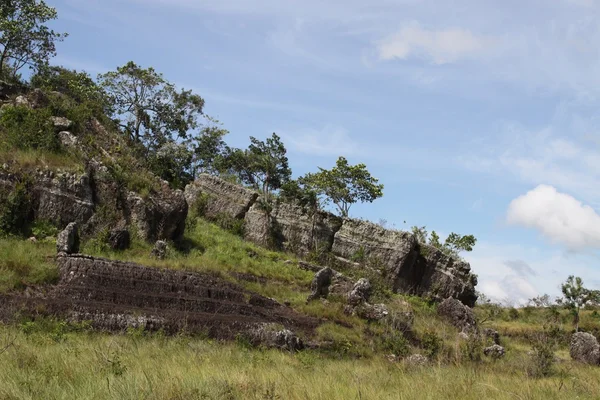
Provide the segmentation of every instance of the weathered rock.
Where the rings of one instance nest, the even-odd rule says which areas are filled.
[[[208,218],[216,218],[222,215],[226,215],[232,218],[243,219],[245,215],[258,197],[257,193],[242,187],[223,180],[217,177],[206,174],[201,174],[197,180],[185,187],[185,198],[190,206],[194,206],[199,200],[201,196],[205,196],[202,207],[202,213]]]
[[[471,273],[470,265],[466,262],[450,256],[432,246],[419,244],[419,253],[415,263],[409,268],[404,268],[400,274],[400,290],[418,295],[424,295],[441,301],[449,297],[457,298],[466,305],[473,307],[477,299],[475,292],[477,281],[476,276]]]
[[[119,228],[111,230],[109,234],[108,241],[111,249],[116,250],[125,250],[129,248],[130,244],[130,232],[126,229],[117,229]]]
[[[79,248],[80,242],[77,223],[73,222],[68,224],[66,228],[58,234],[57,241],[57,253],[75,254],[79,252]]]
[[[372,288],[369,280],[365,278],[361,278],[354,286],[347,296],[348,302],[351,306],[356,306],[362,303],[367,303],[370,298]]]
[[[494,359],[499,359],[504,357],[505,353],[505,348],[499,345],[495,344],[494,345],[484,348],[483,353],[484,351],[484,355],[490,357]]]
[[[389,310],[385,304],[378,304],[372,305],[367,303],[363,303],[353,308],[352,314],[369,321],[379,321],[389,316]]]
[[[597,339],[591,334],[582,332],[578,332],[573,334],[570,346],[570,355],[572,359],[586,364],[595,365],[600,365],[600,346]]]
[[[163,239],[176,241],[180,240],[184,233],[188,207],[182,191],[178,190],[174,191],[165,186],[160,193],[153,193],[146,200],[131,191],[127,197],[127,206],[131,223],[135,224],[140,235],[143,239],[151,242],[159,239]]]
[[[45,107],[49,105],[49,100],[45,93],[40,89],[39,88],[35,88],[34,90],[30,92],[28,96],[31,106],[35,109]]]
[[[405,359],[404,361],[407,365],[412,366],[423,366],[427,365],[429,361],[428,358],[422,355],[418,354],[413,354]]]
[[[395,300],[393,308],[386,319],[387,325],[392,327],[398,331],[405,332],[403,333],[411,332],[414,322],[415,318],[414,313],[412,307],[408,302],[401,300]]]
[[[295,333],[288,329],[284,329],[279,324],[265,323],[258,324],[249,331],[249,333],[251,340],[254,344],[260,344],[293,352],[304,349],[304,345],[302,341]]]
[[[466,331],[476,328],[476,323],[475,316],[472,310],[457,299],[452,298],[448,298],[438,305],[438,309],[437,310],[439,315],[445,318],[453,325],[461,330]]]
[[[51,117],[51,121],[54,127],[59,131],[66,131],[70,129],[73,125],[72,121],[64,117],[53,117],[55,116]]]
[[[22,107],[26,107],[31,108],[32,106],[30,102],[27,98],[27,97],[22,95],[16,97],[14,102],[16,107],[17,106]]]
[[[329,287],[331,283],[333,272],[331,268],[327,267],[317,272],[311,284],[311,289],[312,291],[307,300],[308,302],[318,298],[327,298],[329,291]]]
[[[72,134],[71,132],[66,131],[62,131],[58,133],[60,141],[63,147],[72,148],[76,148],[79,142],[77,137]]]
[[[500,345],[500,337],[499,332],[493,329],[487,328],[483,330],[483,335],[488,338],[491,339],[494,344],[499,345]]]
[[[161,260],[165,258],[168,250],[168,246],[166,242],[161,240],[157,240],[154,246],[154,247],[151,252],[153,256]]]
[[[51,171],[40,171],[34,178],[32,194],[34,219],[50,221],[58,226],[64,226],[71,222],[76,222],[81,226],[85,225],[94,213],[94,199],[93,190],[88,176],[69,173],[55,173]]]
[[[389,280],[395,291],[399,288],[402,269],[409,267],[414,263],[417,255],[417,243],[415,238],[411,233],[384,229],[380,226],[370,222],[350,219],[345,219],[340,230],[335,235],[332,251],[335,255],[348,259],[352,259],[359,256],[378,268]]]

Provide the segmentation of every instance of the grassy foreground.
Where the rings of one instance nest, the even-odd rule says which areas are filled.
[[[508,357],[502,361],[473,364],[415,367],[391,363],[382,357],[355,360],[349,359],[331,359],[310,351],[290,354],[277,351],[245,348],[241,345],[217,343],[209,340],[186,337],[165,338],[160,336],[145,337],[136,334],[112,335],[84,332],[60,333],[56,330],[32,332],[24,328],[0,326],[0,350],[8,343],[14,343],[0,355],[0,399],[322,399],[583,399],[597,399],[600,392],[600,370],[564,361],[559,369],[565,371],[549,378],[539,379],[528,378],[518,357]]]

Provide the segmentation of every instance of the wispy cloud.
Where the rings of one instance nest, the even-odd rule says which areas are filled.
[[[348,133],[344,128],[332,125],[327,125],[320,129],[306,129],[294,132],[290,132],[282,131],[282,136],[291,146],[291,150],[301,153],[316,156],[338,156],[342,155],[347,156],[356,154],[358,149],[358,144]]]
[[[404,60],[415,57],[429,60],[435,64],[443,64],[452,63],[466,58],[470,58],[485,51],[492,43],[490,39],[473,33],[463,28],[454,28],[439,30],[423,28],[418,22],[414,21],[402,27],[398,32],[378,42],[377,47],[380,60],[400,59]]]

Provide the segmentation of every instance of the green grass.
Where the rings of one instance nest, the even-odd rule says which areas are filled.
[[[52,242],[45,241],[34,243],[14,238],[5,238],[0,240],[0,293],[5,293],[12,290],[21,289],[29,285],[35,285],[55,282],[58,277],[58,271],[54,263],[52,257],[56,252],[56,245]]]
[[[381,356],[358,359],[334,359],[309,350],[294,354],[268,350],[249,350],[240,346],[187,337],[164,338],[160,336],[114,335],[80,332],[57,333],[55,329],[45,332],[0,326],[0,350],[6,342],[14,345],[0,355],[0,399],[258,399],[519,399],[596,399],[600,390],[599,370],[566,362],[560,367],[563,373],[542,379],[529,378],[525,372],[522,358],[510,355],[504,361],[457,365],[433,365],[420,368],[391,363]]]

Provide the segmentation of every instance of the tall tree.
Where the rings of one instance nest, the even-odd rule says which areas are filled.
[[[206,115],[207,123],[201,130],[198,136],[192,137],[193,159],[193,176],[195,177],[198,172],[203,172],[214,173],[220,170],[219,164],[226,153],[227,146],[223,138],[229,132],[221,127],[218,121]]]
[[[312,188],[321,195],[324,196],[326,202],[332,202],[337,208],[342,217],[347,217],[351,206],[358,202],[372,202],[383,195],[383,185],[378,183],[378,179],[372,177],[367,169],[365,164],[350,165],[345,157],[339,157],[335,166],[330,170],[326,170],[320,167],[320,172],[316,173],[310,173],[299,179],[305,185]]]
[[[188,138],[189,132],[198,127],[198,118],[203,114],[204,100],[199,96],[183,89],[179,91],[159,73],[155,71],[152,67],[145,69],[131,61],[115,71],[98,76],[100,83],[110,96],[117,116],[124,119],[121,125],[133,140],[144,143],[148,148],[158,148],[171,140]]]
[[[44,24],[57,18],[57,13],[55,9],[46,5],[45,1],[31,0],[1,0],[0,5],[0,77],[8,77],[14,80],[22,68],[26,66],[36,69],[46,65],[51,57],[56,55],[55,42],[63,40],[67,35],[55,32]]]

